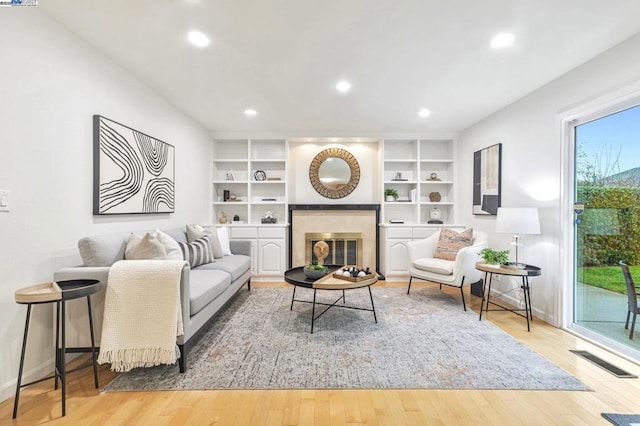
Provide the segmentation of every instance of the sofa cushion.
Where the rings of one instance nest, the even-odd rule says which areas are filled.
[[[83,238],[78,241],[78,247],[84,266],[98,267],[103,266],[110,266],[117,261],[124,259],[125,251],[130,232],[124,232],[113,234],[91,236]]]
[[[199,269],[190,271],[189,283],[190,295],[190,316],[195,315],[212,301],[222,294],[231,284],[231,279],[228,273],[218,270],[211,270]]]
[[[230,249],[230,243],[229,232],[227,227],[218,227],[217,230],[218,238],[220,242],[222,249],[223,255],[228,256],[232,255],[232,253]]]
[[[445,275],[450,275],[453,273],[453,269],[455,262],[453,261],[435,258],[420,258],[422,259],[417,259],[412,262],[413,267],[417,269],[429,272]]]
[[[164,230],[164,232],[175,240],[176,242],[181,243],[185,243],[189,242],[186,235],[185,230],[184,228],[176,228],[172,229]]]
[[[189,262],[191,268],[206,264],[214,260],[211,252],[209,240],[206,236],[189,243],[179,243],[181,249],[185,260]]]
[[[186,225],[186,232],[187,238],[189,242],[200,238],[204,236],[208,237],[210,242],[212,253],[214,259],[218,259],[224,256],[223,250],[219,239],[217,231],[215,226],[208,227],[204,227],[199,225]]]
[[[163,245],[158,238],[156,233],[147,233],[143,235],[132,233],[128,240],[125,251],[125,260],[163,260],[167,258],[167,253]]]
[[[198,267],[198,270],[221,270],[231,275],[231,280],[234,281],[242,276],[247,271],[251,268],[251,258],[244,255],[234,255],[232,256],[226,256],[222,259],[218,259],[213,263],[209,263]]]
[[[157,229],[156,228],[155,233],[158,239],[165,249],[166,253],[166,258],[169,260],[184,260],[184,258],[180,247],[177,241],[172,237],[166,233]]]
[[[455,230],[445,229],[441,230],[437,247],[433,257],[436,258],[454,261],[459,250],[465,247],[473,245],[473,231],[471,227],[460,232],[456,232]]]

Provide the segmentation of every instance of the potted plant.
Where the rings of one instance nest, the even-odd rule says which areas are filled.
[[[502,264],[507,264],[509,260],[509,250],[494,250],[487,247],[482,249],[479,253],[482,257],[485,263],[485,264],[494,266],[498,267]]]
[[[388,188],[384,190],[384,195],[387,202],[393,201],[397,201],[398,197],[399,197],[398,194],[397,190],[392,188]]]
[[[327,266],[314,263],[305,266],[303,270],[305,276],[310,279],[317,279],[322,277],[327,274],[328,270]]]

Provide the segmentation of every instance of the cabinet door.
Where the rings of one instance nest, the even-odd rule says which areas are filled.
[[[408,276],[409,265],[407,243],[411,239],[388,239],[385,244],[385,274],[388,277],[404,277]]]
[[[285,259],[286,255],[285,248],[285,239],[260,239],[258,242],[258,268],[256,272],[258,276],[265,276],[282,277],[285,270]]]

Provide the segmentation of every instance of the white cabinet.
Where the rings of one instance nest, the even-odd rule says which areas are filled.
[[[390,227],[384,228],[383,266],[382,270],[387,280],[404,277],[408,275],[408,256],[406,243],[412,240],[412,227],[401,226],[396,227]]]
[[[262,277],[267,277],[282,278],[286,265],[286,247],[284,239],[275,239],[271,240],[267,239],[260,239],[258,242],[258,269],[256,275]]]
[[[282,279],[286,268],[286,233],[287,227],[276,225],[261,225],[257,226],[243,225],[237,225],[230,228],[230,238],[234,240],[243,240],[250,241],[251,245],[252,271],[252,279],[258,280],[273,279]]]

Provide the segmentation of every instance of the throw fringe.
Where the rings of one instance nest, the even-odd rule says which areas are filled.
[[[180,352],[177,346],[172,350],[168,350],[159,348],[135,348],[117,349],[99,352],[98,363],[102,364],[107,363],[111,363],[111,371],[122,372],[127,372],[134,368],[143,367],[151,367],[163,364],[174,365],[180,356]]]

